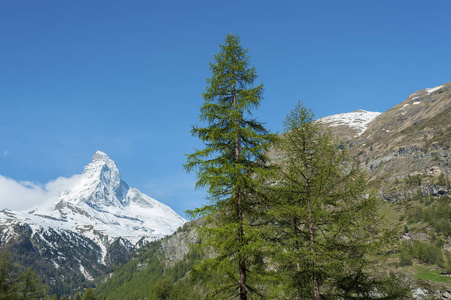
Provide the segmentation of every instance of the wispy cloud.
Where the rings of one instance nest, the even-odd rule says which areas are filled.
[[[81,175],[75,175],[69,178],[60,177],[43,185],[36,183],[26,181],[20,182],[14,180],[0,175],[0,210],[6,208],[12,210],[30,210],[37,207],[48,207],[54,205],[54,203],[58,201],[58,197],[60,193],[76,183],[80,178]]]

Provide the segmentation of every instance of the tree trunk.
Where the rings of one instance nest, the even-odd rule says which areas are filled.
[[[309,224],[310,240],[311,252],[313,257],[312,261],[313,273],[314,295],[314,299],[316,300],[320,300],[320,293],[319,288],[318,277],[315,269],[316,267],[316,262],[315,257],[316,251],[315,242],[314,227],[314,223],[312,215],[312,211],[311,206],[310,199],[307,201],[309,213]]]
[[[245,258],[243,254],[239,252],[239,299],[241,300],[245,300],[247,299],[247,295],[245,287],[246,281],[246,269]],[[237,203],[237,212],[239,221],[238,238],[238,242],[241,248],[242,245],[244,232],[243,233],[243,229],[242,220],[243,222],[242,205],[241,201],[242,199],[242,194],[240,189],[238,187],[237,194],[238,192]]]
[[[247,300],[247,295],[245,287],[246,279],[246,268],[245,259],[244,255],[240,252],[238,256],[239,262],[239,300]],[[241,189],[238,185],[236,190],[237,202],[237,215],[239,224],[238,233],[238,244],[240,248],[242,247],[244,231],[243,230],[243,221],[242,198],[242,193]],[[235,117],[236,134],[235,135],[235,163],[239,163],[240,149],[239,138],[237,129],[238,127],[238,121]],[[233,91],[233,100],[235,112],[237,112],[236,101],[236,95]],[[235,84],[232,89],[235,90]]]

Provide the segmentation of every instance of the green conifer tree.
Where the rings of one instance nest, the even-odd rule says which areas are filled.
[[[377,252],[383,252],[384,235],[376,228],[377,219],[375,198],[365,195],[366,182],[362,173],[355,163],[348,158],[345,151],[329,132],[323,128],[319,122],[315,122],[313,113],[300,103],[288,116],[284,124],[285,130],[277,144],[277,151],[281,156],[279,176],[273,181],[277,183],[274,203],[267,212],[272,221],[269,229],[271,261],[281,273],[279,281],[284,286],[285,299],[407,299],[407,290],[403,288],[397,278],[387,277],[384,271],[379,272],[377,265]]]
[[[161,300],[169,299],[170,297],[171,291],[173,287],[173,286],[167,278],[164,278],[157,282],[153,287],[153,291],[155,295],[156,299]]]
[[[193,127],[192,134],[200,138],[205,145],[204,149],[196,151],[188,157],[185,167],[188,171],[197,170],[197,188],[207,187],[210,203],[191,212],[192,217],[203,216],[213,214],[214,225],[201,229],[204,246],[211,247],[215,255],[194,268],[195,272],[213,276],[217,275],[214,292],[210,296],[216,299],[234,295],[240,299],[247,299],[249,294],[257,291],[252,286],[252,282],[257,279],[261,258],[258,254],[260,244],[258,231],[250,224],[259,210],[256,208],[261,175],[267,170],[265,153],[273,137],[262,124],[252,117],[252,109],[258,108],[263,97],[263,85],[253,86],[254,81],[257,77],[254,67],[249,67],[249,58],[246,51],[241,47],[239,38],[231,34],[226,36],[224,45],[220,45],[220,51],[214,58],[215,62],[210,64],[212,76],[207,82],[206,92],[202,95],[205,101],[200,110],[200,119],[207,127]]]
[[[45,287],[41,280],[37,276],[35,272],[31,268],[27,268],[27,270],[21,276],[19,280],[19,288],[21,299],[27,300],[38,299],[42,299],[45,295]]]
[[[94,295],[94,290],[91,288],[90,288],[86,290],[82,298],[80,299],[83,300],[94,300],[96,299]]]
[[[13,300],[18,299],[17,286],[17,281],[12,275],[13,271],[16,269],[11,260],[8,250],[5,247],[0,254],[0,300]]]
[[[74,300],[81,300],[82,298],[81,294],[79,293],[78,293],[74,296]]]

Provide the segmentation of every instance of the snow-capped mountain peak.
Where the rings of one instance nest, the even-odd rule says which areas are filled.
[[[97,151],[93,156],[91,163],[86,166],[77,183],[60,194],[58,203],[55,207],[66,221],[68,216],[73,214],[88,217],[90,221],[82,221],[98,223],[97,228],[111,236],[125,236],[133,242],[137,242],[142,236],[147,236],[151,239],[170,234],[186,221],[174,212],[171,208],[144,194],[136,188],[130,188],[121,178],[120,173],[114,161],[101,151]],[[74,220],[79,219],[77,216]]]
[[[360,136],[366,129],[369,123],[371,123],[375,118],[381,114],[380,112],[371,112],[360,109],[349,113],[342,113],[333,115],[326,117],[320,118],[319,121],[333,127],[344,125],[354,128],[357,132],[356,136]]]
[[[86,166],[85,167],[82,175],[86,178],[91,180],[100,182],[109,187],[113,189],[119,188],[121,181],[121,176],[119,171],[114,161],[109,158],[106,154],[100,151],[98,151],[93,155],[91,163]]]
[[[119,184],[120,178],[120,173],[114,161],[109,158],[104,152],[98,151],[93,155],[91,163],[85,166],[83,173],[85,176],[93,178],[98,178],[105,181],[110,181],[114,184]]]
[[[82,174],[74,176],[76,182],[59,195],[59,199],[52,208],[43,206],[28,212],[24,211],[17,212],[6,210],[0,211],[0,233],[3,227],[4,234],[3,243],[7,242],[14,237],[12,224],[30,226],[33,235],[40,235],[39,239],[47,239],[43,232],[51,232],[59,235],[74,234],[82,238],[89,238],[93,244],[97,244],[101,253],[100,262],[104,263],[110,246],[119,238],[126,240],[134,247],[141,245],[145,242],[161,238],[172,233],[187,221],[166,205],[146,195],[137,189],[129,187],[121,178],[120,173],[114,161],[101,151],[97,151],[93,156],[91,162],[84,169]],[[3,242],[0,234],[0,245]]]
[[[128,204],[126,195],[129,188],[127,184],[121,180],[121,175],[114,161],[109,158],[106,154],[100,151],[98,151],[93,155],[91,163],[86,165],[78,183],[60,194],[60,199],[65,202],[75,204],[80,202],[84,202],[93,207],[100,208],[110,206],[120,207]]]

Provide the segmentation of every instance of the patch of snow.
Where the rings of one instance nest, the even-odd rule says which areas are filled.
[[[404,104],[402,108],[401,109],[401,110],[410,105],[408,104]]]
[[[79,269],[80,271],[88,281],[93,281],[94,279],[86,270],[80,262],[80,266]]]
[[[411,104],[416,105],[417,105],[421,103],[420,101],[417,101]]]
[[[8,222],[4,225],[6,225],[6,227],[0,231],[1,233],[0,240],[1,244],[5,244],[9,242],[13,238],[18,236],[17,233],[14,232],[14,228],[10,225],[12,223]]]
[[[429,93],[427,94],[430,94],[444,87],[443,86],[442,84],[441,86],[433,87],[435,88],[429,88],[425,90]]]
[[[52,261],[56,269],[60,268],[59,267],[59,266],[52,258],[51,262]]]
[[[375,118],[381,114],[380,112],[371,112],[363,110],[358,110],[353,112],[347,113],[343,113],[321,118],[318,120],[321,122],[326,123],[330,126],[337,127],[335,126],[346,125],[352,127],[358,131],[356,137],[361,135],[365,131],[367,127]]]

